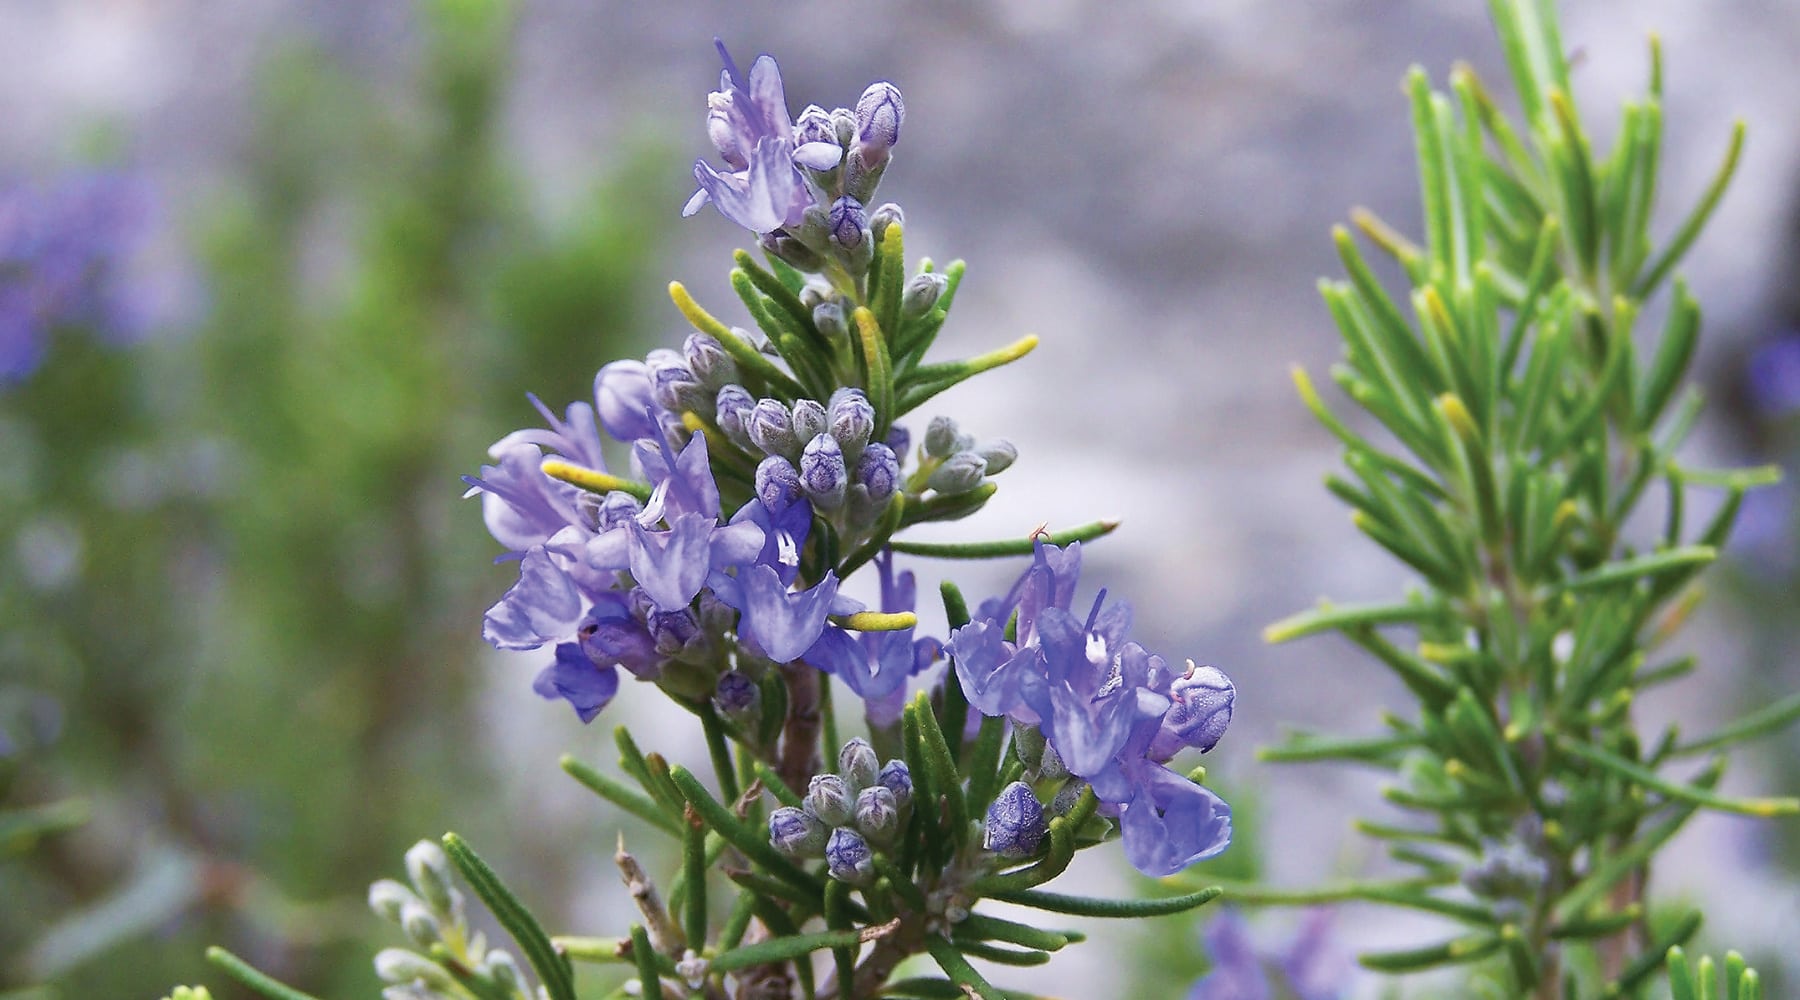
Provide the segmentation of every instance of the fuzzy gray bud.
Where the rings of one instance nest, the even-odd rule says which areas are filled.
[[[908,767],[902,760],[894,759],[885,763],[878,776],[878,784],[887,789],[894,795],[897,808],[904,809],[911,801],[913,793],[913,785]]]
[[[755,443],[749,435],[748,420],[757,402],[743,386],[735,384],[727,384],[719,388],[715,400],[715,421],[728,440],[747,451],[757,451]]]
[[[374,968],[378,977],[384,982],[392,984],[407,984],[418,983],[432,989],[449,990],[456,988],[456,983],[452,976],[439,964],[413,952],[398,948],[387,948],[378,952],[373,961]]]
[[[442,848],[433,841],[421,840],[406,852],[405,865],[409,878],[418,894],[429,907],[438,914],[449,915],[455,911],[455,893],[450,863]]]
[[[865,488],[871,501],[882,506],[898,489],[900,474],[899,461],[886,445],[871,444],[864,449],[856,471],[856,482]]]
[[[442,940],[442,925],[426,904],[409,902],[401,908],[400,921],[402,930],[410,940],[420,948],[429,949],[431,945]]]
[[[802,441],[810,442],[818,435],[825,432],[830,424],[825,406],[814,400],[808,399],[799,399],[792,406],[792,428],[796,437]]]
[[[852,817],[853,798],[845,782],[836,774],[822,774],[811,777],[804,802],[807,811],[827,826],[837,827],[849,823]]]
[[[843,504],[848,483],[848,474],[843,455],[836,441],[828,433],[818,433],[807,445],[802,456],[799,468],[802,487],[815,506],[822,510],[835,510]]]
[[[927,480],[928,486],[944,494],[956,494],[967,493],[980,485],[986,471],[986,461],[972,451],[962,451],[954,454],[933,470]]]
[[[858,737],[852,739],[843,745],[838,756],[838,773],[852,791],[857,792],[876,784],[879,774],[880,763],[874,750],[867,740]]]
[[[958,450],[958,444],[962,436],[958,424],[953,418],[941,415],[932,418],[927,427],[923,441],[923,446],[927,455],[937,458],[947,458]]]
[[[934,308],[947,285],[948,280],[944,274],[928,272],[915,275],[907,281],[902,294],[902,314],[910,319],[924,316]]]
[[[381,879],[371,884],[368,894],[368,902],[370,909],[384,920],[397,923],[401,918],[402,909],[408,902],[423,905],[423,901],[410,889],[391,879]]]
[[[778,400],[766,398],[758,401],[752,410],[748,423],[748,433],[754,444],[768,454],[793,458],[800,452],[801,442],[793,433],[791,411]]]
[[[873,432],[875,424],[875,411],[861,390],[852,388],[841,388],[833,393],[829,406],[829,429],[845,456],[860,456]]]
[[[759,463],[754,476],[755,490],[764,507],[772,514],[778,514],[784,511],[802,496],[803,491],[799,473],[787,459],[779,456],[769,456]]]
[[[526,993],[526,980],[515,959],[506,950],[494,949],[487,952],[482,960],[481,969],[497,984],[504,990],[510,990],[520,993]]]
[[[996,439],[978,446],[976,453],[986,462],[986,474],[991,475],[998,474],[1011,466],[1017,459],[1017,447],[1005,439]]]
[[[857,146],[865,161],[872,164],[884,158],[898,140],[905,113],[904,104],[900,90],[888,81],[879,81],[870,85],[859,98],[855,111],[857,129],[856,140]]]
[[[891,791],[877,784],[862,789],[858,794],[853,811],[853,817],[856,828],[873,842],[885,844],[890,842],[899,830],[899,814],[897,801]]]
[[[836,880],[855,885],[865,885],[872,881],[874,876],[873,853],[868,843],[861,835],[847,827],[841,827],[832,831],[825,849],[829,875]]]
[[[824,852],[827,836],[827,827],[817,817],[802,809],[791,807],[780,807],[770,814],[769,823],[771,844],[784,853],[794,857],[818,857]]]
[[[706,334],[696,332],[686,337],[683,354],[687,367],[706,389],[715,392],[738,378],[736,363],[718,340]]]
[[[876,241],[884,239],[888,226],[896,224],[904,226],[904,213],[900,206],[891,202],[881,204],[870,216],[870,230]]]
[[[826,339],[833,341],[845,340],[849,335],[849,328],[842,305],[834,301],[826,301],[813,308],[812,315],[815,326]]]

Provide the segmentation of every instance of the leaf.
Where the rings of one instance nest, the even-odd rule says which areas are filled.
[[[567,959],[558,953],[538,922],[504,885],[493,871],[460,836],[452,832],[444,835],[442,843],[453,864],[519,946],[552,1000],[576,1000],[571,970]]]

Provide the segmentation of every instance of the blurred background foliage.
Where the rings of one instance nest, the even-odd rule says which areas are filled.
[[[539,218],[495,132],[508,81],[515,11],[504,0],[426,0],[414,7],[422,53],[399,87],[355,77],[324,48],[289,41],[259,69],[253,129],[224,194],[174,222],[197,301],[172,321],[187,326],[119,347],[95,323],[56,321],[39,366],[0,393],[0,446],[7,455],[0,528],[24,571],[0,576],[0,728],[0,995],[47,982],[65,997],[130,997],[201,977],[204,945],[225,942],[306,988],[334,996],[372,993],[369,957],[381,941],[361,899],[367,883],[394,870],[406,845],[451,823],[449,802],[482,801],[496,778],[479,754],[474,678],[485,659],[473,625],[496,591],[491,548],[459,505],[460,483],[501,430],[526,420],[525,386],[557,405],[590,393],[593,371],[608,357],[638,352],[657,230],[681,195],[649,149],[622,152],[580,206],[553,219]],[[473,837],[505,830],[505,814],[457,808],[454,822]]]

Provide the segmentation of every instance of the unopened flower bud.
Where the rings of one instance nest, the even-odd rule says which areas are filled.
[[[897,424],[890,427],[889,432],[884,442],[893,454],[903,460],[908,453],[911,443],[910,432],[903,426]]]
[[[827,839],[827,826],[816,817],[803,809],[792,807],[781,807],[771,813],[769,819],[771,845],[792,857],[819,857],[824,851]]]
[[[420,948],[429,949],[431,945],[442,939],[442,929],[440,921],[424,903],[408,902],[401,909],[400,924],[404,934]]]
[[[849,823],[852,817],[853,798],[845,782],[836,774],[824,774],[812,776],[804,801],[806,810],[828,826],[836,827]]]
[[[677,414],[691,410],[709,415],[713,399],[712,393],[699,381],[680,355],[666,349],[652,352],[647,362],[650,369],[652,398],[663,408]]]
[[[879,785],[889,790],[894,796],[897,808],[904,809],[911,801],[913,793],[913,786],[908,766],[900,759],[889,760],[882,768],[877,779]]]
[[[927,486],[944,494],[959,494],[968,492],[980,485],[986,471],[986,461],[972,451],[962,451],[954,454],[933,470],[927,480]]]
[[[842,453],[836,441],[828,433],[819,433],[806,446],[799,468],[802,487],[815,506],[822,510],[834,510],[843,504],[848,483],[848,473]]]
[[[785,234],[770,233],[760,236],[758,242],[760,247],[772,256],[803,272],[816,273],[823,269],[825,262],[821,256],[796,238]]]
[[[828,111],[815,104],[807,106],[794,120],[794,139],[797,146],[809,143],[827,143],[835,145],[839,144],[836,128]]]
[[[794,457],[800,452],[801,442],[795,435],[792,428],[791,410],[778,400],[766,398],[758,401],[751,412],[748,424],[748,432],[754,444],[767,454]]]
[[[897,224],[904,226],[904,213],[900,206],[891,202],[881,204],[870,216],[870,229],[874,239],[878,242],[884,239],[888,225]]]
[[[1002,789],[988,809],[984,835],[984,848],[1005,858],[1014,859],[1026,858],[1036,853],[1048,829],[1043,809],[1030,786],[1021,781],[1015,781]]]
[[[815,310],[821,305],[834,299],[837,293],[828,283],[816,279],[806,281],[798,294],[800,300],[803,306],[809,310]]]
[[[377,976],[384,982],[392,984],[421,983],[429,988],[447,990],[456,988],[455,980],[442,966],[416,953],[401,948],[386,948],[377,953],[373,961]]]
[[[852,739],[843,745],[838,756],[838,774],[854,793],[877,784],[880,764],[875,752],[867,740],[858,737]]]
[[[720,675],[711,702],[722,715],[739,720],[753,717],[760,704],[760,687],[750,676],[734,668]]]
[[[855,114],[850,110],[845,108],[835,108],[830,113],[830,118],[835,135],[840,145],[848,146],[855,141],[857,125]]]
[[[827,412],[823,405],[813,399],[799,399],[792,406],[792,428],[796,437],[803,441],[810,442],[813,438],[827,430],[829,423]]]
[[[756,401],[742,385],[726,384],[719,389],[715,401],[715,421],[728,440],[739,447],[749,451],[757,450],[755,443],[749,435],[748,421]]]
[[[401,917],[402,908],[409,902],[422,905],[422,902],[412,890],[391,879],[382,879],[371,884],[368,895],[368,903],[372,911],[385,920],[397,923]]]
[[[736,363],[718,340],[706,334],[696,332],[686,337],[683,353],[687,367],[707,390],[716,391],[737,379],[738,373]]]
[[[704,646],[707,641],[691,611],[685,608],[669,612],[658,611],[647,617],[646,626],[654,643],[657,653],[666,657],[675,657],[697,646]]]
[[[847,456],[860,455],[873,432],[875,423],[874,409],[860,389],[842,388],[833,393],[829,407],[829,428],[832,435],[837,441],[843,454]]]
[[[832,831],[825,848],[825,853],[828,864],[828,873],[832,878],[854,885],[865,885],[874,879],[873,851],[862,835],[846,827],[841,827]]]
[[[803,492],[799,473],[787,459],[779,456],[769,456],[760,462],[754,476],[756,494],[770,514],[780,514],[801,497]]]
[[[898,805],[892,792],[878,784],[861,790],[858,794],[853,811],[853,817],[856,828],[873,842],[887,844],[897,834],[899,827]]]
[[[420,840],[405,853],[405,865],[410,881],[420,897],[435,913],[447,915],[453,913],[455,893],[450,863],[442,848],[434,841]]]
[[[515,959],[506,950],[492,949],[487,952],[482,961],[480,969],[504,991],[509,990],[520,993],[526,993],[526,981]]]
[[[869,498],[879,506],[885,506],[886,502],[898,488],[900,473],[899,463],[893,452],[884,444],[870,444],[864,448],[856,470],[856,482],[867,490]]]
[[[933,272],[928,272],[915,275],[907,281],[902,294],[902,311],[904,316],[911,318],[924,316],[934,308],[947,285],[947,279],[945,275]]]
[[[996,439],[979,446],[975,451],[986,463],[986,474],[991,475],[998,474],[1011,466],[1017,459],[1017,447],[1005,439]]]
[[[923,446],[927,455],[937,458],[947,458],[958,450],[958,443],[962,435],[956,421],[950,417],[941,415],[931,419],[924,435]]]
[[[826,301],[813,308],[812,315],[815,326],[826,339],[834,342],[846,339],[850,333],[842,306],[834,301]]]
[[[857,127],[856,141],[858,149],[864,160],[872,165],[885,159],[889,150],[897,143],[904,118],[904,104],[900,90],[889,82],[879,81],[869,86],[859,98],[855,111]]]
[[[1212,666],[1195,666],[1190,661],[1187,673],[1173,681],[1170,693],[1172,704],[1163,717],[1160,727],[1147,752],[1152,759],[1167,760],[1184,747],[1198,748],[1203,752],[1210,751],[1224,735],[1231,719],[1235,696],[1235,686],[1223,672]]]
[[[865,208],[856,198],[845,196],[833,203],[828,219],[829,237],[834,245],[846,252],[859,252],[870,243],[869,222]]]

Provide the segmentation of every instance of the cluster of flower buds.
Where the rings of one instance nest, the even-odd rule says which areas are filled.
[[[963,432],[955,420],[946,416],[937,416],[928,423],[922,444],[922,464],[920,472],[924,477],[924,486],[943,494],[965,494],[979,487],[987,476],[1001,473],[1016,461],[1018,449],[1009,441],[1000,437],[984,443]]]
[[[721,43],[719,49],[724,65],[719,90],[708,95],[707,134],[728,170],[721,172],[703,160],[695,163],[694,176],[699,187],[682,212],[691,216],[710,200],[729,219],[758,234],[762,248],[801,271],[818,272],[835,268],[856,276],[867,272],[881,227],[900,218],[899,207],[888,204],[869,209],[898,139],[906,112],[900,90],[886,80],[870,84],[852,109],[809,105],[795,118],[790,118],[779,70],[771,56],[759,56],[745,78]]]
[[[776,809],[769,818],[771,844],[785,853],[800,858],[825,857],[830,876],[846,883],[864,886],[874,879],[875,852],[893,847],[914,793],[908,765],[897,759],[881,764],[869,742],[857,737],[844,745],[839,753],[837,772],[813,775],[801,806]]]
[[[811,399],[797,399],[791,406],[773,398],[756,399],[740,385],[728,384],[716,396],[715,421],[726,438],[749,454],[764,456],[755,470],[755,492],[768,510],[778,515],[804,496],[816,510],[851,528],[866,527],[876,521],[900,487],[900,459],[890,444],[870,440],[875,428],[875,412],[861,389],[841,388],[825,404]]]
[[[470,986],[478,987],[482,996],[520,1000],[535,997],[515,959],[505,950],[487,948],[483,934],[471,931],[467,923],[463,895],[454,887],[450,862],[441,847],[430,841],[419,841],[404,855],[409,885],[385,878],[370,885],[368,904],[377,915],[398,926],[419,951],[397,948],[382,949],[374,958],[375,971],[386,985],[383,1000],[447,1000],[468,995]]]

